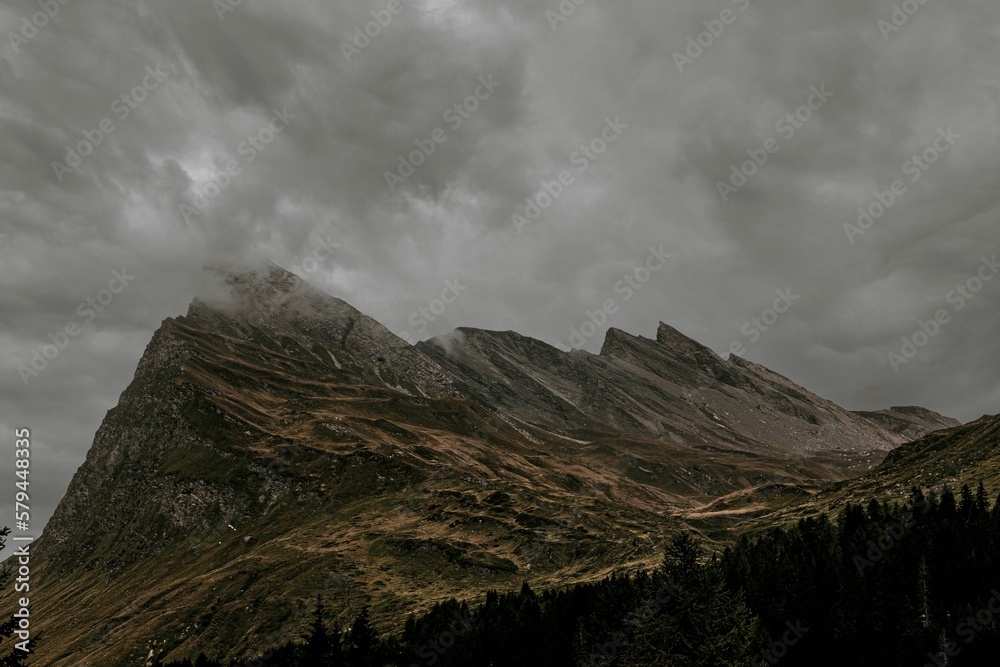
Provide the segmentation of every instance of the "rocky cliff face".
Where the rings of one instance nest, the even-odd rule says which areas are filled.
[[[752,362],[732,356],[727,360],[662,322],[654,341],[613,329],[609,330],[599,356],[580,351],[568,353],[512,332],[494,332],[466,329],[416,345],[455,378],[465,392],[527,422],[546,427],[626,433],[767,455],[798,457],[821,451],[884,452],[932,429],[958,425],[955,421],[926,410],[919,414],[896,409],[879,413],[852,413],[803,389],[784,377]]]
[[[857,414],[868,419],[887,431],[895,434],[905,442],[909,442],[917,439],[929,432],[959,426],[959,421],[944,417],[932,411],[917,406],[894,407],[874,412],[857,412]]]
[[[122,531],[141,518],[134,515],[135,506],[126,499],[141,493],[151,485],[164,483],[149,464],[150,457],[160,456],[167,448],[188,444],[211,448],[212,443],[196,434],[183,414],[183,406],[193,393],[176,386],[173,381],[194,352],[183,340],[174,326],[168,321],[154,336],[137,368],[133,382],[122,395],[118,406],[109,411],[97,433],[86,460],[75,475],[57,511],[46,527],[44,540],[38,542],[39,555],[48,555],[68,563],[78,563],[92,554],[102,538]],[[117,554],[123,550],[142,551],[158,537],[141,529],[134,542],[109,544],[107,567],[113,571]]]
[[[974,491],[981,481],[988,490],[1000,488],[1000,415],[987,415],[975,421],[928,433],[891,451],[880,464],[861,475],[828,485],[816,493],[791,498],[795,491],[789,487],[760,488],[720,498],[688,516],[692,524],[704,528],[710,526],[721,518],[739,513],[744,531],[764,530],[776,525],[794,523],[805,517],[820,513],[835,514],[841,511],[847,502],[866,503],[874,498],[904,504],[915,486],[936,494],[945,484],[956,491],[967,485]],[[938,419],[921,408],[905,407],[872,413],[881,421],[907,430],[912,420]],[[775,503],[777,496],[785,497]]]
[[[35,665],[118,667],[206,652],[233,656],[251,654],[301,631],[313,596],[321,592],[335,611],[349,615],[370,604],[379,622],[397,624],[409,613],[451,596],[473,597],[490,587],[508,588],[528,579],[536,588],[599,578],[613,570],[656,564],[665,535],[717,499],[775,485],[812,486],[841,479],[854,467],[872,465],[897,443],[951,421],[925,410],[896,408],[878,413],[850,413],[756,364],[732,357],[727,360],[664,324],[653,341],[611,329],[600,354],[568,353],[515,333],[465,329],[412,347],[351,306],[312,288],[276,266],[255,270],[218,265],[219,286],[195,300],[185,316],[166,320],[153,338],[118,406],[110,411],[36,549],[34,569],[47,590],[33,610],[46,634]]]

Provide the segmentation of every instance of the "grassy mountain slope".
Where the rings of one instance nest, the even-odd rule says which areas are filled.
[[[611,331],[601,355],[566,353],[514,334],[463,330],[461,344],[448,351],[440,341],[411,346],[349,305],[310,287],[276,266],[260,272],[219,266],[220,290],[196,300],[185,317],[166,320],[151,342],[119,404],[108,413],[58,509],[34,548],[33,570],[44,587],[32,611],[45,635],[34,665],[116,667],[207,652],[221,657],[254,653],[302,631],[314,595],[323,594],[333,612],[349,618],[368,605],[378,625],[398,627],[410,613],[449,597],[475,598],[489,588],[513,588],[526,579],[537,588],[598,579],[612,571],[655,565],[666,537],[719,499],[775,492],[773,502],[793,503],[795,490],[837,480],[881,457],[901,437],[885,424],[840,409],[764,368],[733,358],[726,362],[663,324],[655,341]],[[929,415],[916,429],[947,419]],[[14,602],[8,589],[0,599],[5,610]]]

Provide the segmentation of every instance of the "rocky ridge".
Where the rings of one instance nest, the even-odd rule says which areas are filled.
[[[652,566],[664,539],[719,499],[770,488],[815,489],[872,465],[906,438],[957,423],[916,407],[852,414],[760,366],[736,357],[723,358],[663,323],[652,340],[611,328],[600,353],[567,352],[518,334],[467,329],[411,346],[342,300],[326,295],[272,264],[260,271],[220,264],[218,288],[194,300],[185,316],[166,320],[153,337],[130,385],[108,415],[36,549],[32,567],[47,587],[35,611],[50,640],[40,647],[35,665],[119,667],[233,646],[229,656],[249,655],[299,632],[316,592],[347,617],[369,604],[380,624],[392,624],[440,599],[479,596],[485,589],[517,587],[523,579],[541,588],[603,577],[613,570]]]

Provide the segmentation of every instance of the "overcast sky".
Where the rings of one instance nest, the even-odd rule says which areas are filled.
[[[517,331],[566,348],[590,313],[604,326],[575,342],[596,353],[608,325],[653,338],[660,319],[727,356],[731,348],[854,410],[916,403],[966,421],[1000,410],[997,374],[1000,278],[994,278],[1000,213],[1000,6],[991,0],[910,0],[894,12],[891,1],[635,0],[506,0],[380,0],[349,2],[9,0],[0,9],[0,277],[0,441],[12,472],[14,428],[30,427],[33,435],[32,516],[39,529],[85,456],[101,420],[129,383],[143,349],[163,319],[185,313],[206,260],[275,261],[415,341],[464,326]],[[35,351],[69,325],[76,334],[37,376],[28,372]],[[13,472],[0,509],[12,523]],[[857,229],[860,206],[873,215]]]

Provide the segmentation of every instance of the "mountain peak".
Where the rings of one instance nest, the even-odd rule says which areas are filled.
[[[220,261],[204,264],[203,271],[205,281],[190,305],[186,317],[196,323],[220,330],[228,330],[235,324],[267,327],[276,329],[312,330],[318,327],[327,329],[329,335],[333,330],[344,332],[359,322],[368,318],[350,304],[314,287],[293,273],[271,262],[254,265]]]
[[[311,286],[298,276],[276,264],[268,262],[256,266],[236,264],[231,262],[219,261],[207,263],[203,267],[208,283],[201,294],[196,297],[196,301],[217,302],[235,302],[231,305],[251,305],[255,307],[280,304],[292,297],[305,297],[316,305],[320,302],[337,305],[339,309],[346,307],[356,313],[360,313],[345,302]]]
[[[209,336],[223,336],[230,340],[248,342],[299,360],[317,364],[319,371],[351,376],[351,382],[372,385],[385,385],[414,395],[431,396],[454,395],[454,390],[450,380],[432,360],[372,318],[364,314],[347,302],[310,285],[296,275],[271,262],[256,266],[219,262],[204,265],[208,280],[200,295],[194,299],[181,323],[192,327]]]
[[[211,606],[214,623],[151,656],[165,659],[265,635],[288,639],[302,634],[294,615],[319,593],[346,607],[370,599],[374,618],[399,618],[416,606],[414,591],[433,578],[440,601],[529,576],[546,587],[577,580],[583,562],[600,571],[624,565],[646,568],[662,557],[657,547],[691,509],[760,487],[838,482],[857,464],[878,461],[882,453],[941,424],[912,407],[861,415],[849,412],[746,360],[727,364],[708,348],[662,323],[654,340],[609,328],[601,355],[565,351],[515,332],[466,328],[411,346],[373,319],[273,264],[253,267],[222,263],[207,265],[211,279],[186,316],[169,321],[155,334],[119,404],[109,413],[34,552],[62,598],[43,599],[38,616],[54,637],[41,664],[61,666],[84,654],[109,667],[133,665],[150,650],[150,638],[176,631],[176,619],[196,618]],[[138,608],[124,592],[152,582],[171,595],[151,594]],[[987,421],[962,452],[963,465],[996,430]],[[917,472],[937,464],[930,445],[906,458]],[[134,620],[116,627],[113,648],[101,630],[125,616]],[[245,612],[248,599],[272,600],[250,619]],[[60,600],[86,600],[90,612],[81,627],[77,606]]]
[[[682,333],[669,325],[660,321],[657,332],[657,343],[665,346],[680,354],[697,359],[702,360],[706,357],[715,361],[723,361],[714,351]]]
[[[239,264],[226,261],[207,262],[202,269],[208,277],[217,280],[231,292],[249,295],[266,291],[291,292],[304,283],[298,276],[269,261],[256,266]]]
[[[599,354],[604,357],[609,357],[613,355],[615,348],[622,344],[629,345],[636,339],[636,337],[620,329],[611,326],[606,332],[604,341]]]

